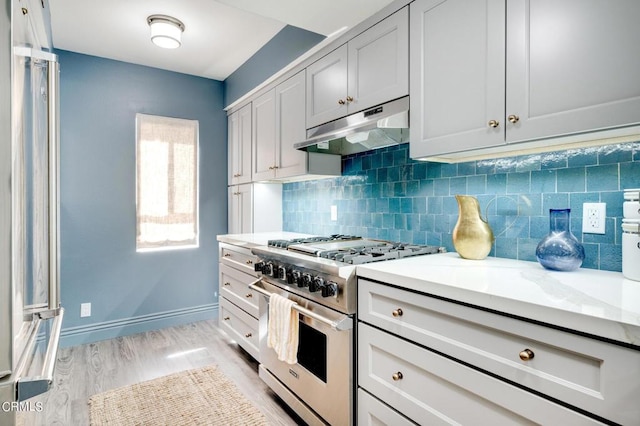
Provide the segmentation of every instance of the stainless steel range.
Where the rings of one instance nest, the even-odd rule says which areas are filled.
[[[309,424],[345,425],[354,423],[354,395],[353,372],[355,348],[354,331],[356,308],[356,266],[361,264],[443,252],[443,248],[435,246],[404,244],[345,235],[334,235],[327,237],[316,237],[288,240],[270,240],[267,247],[259,247],[251,250],[260,260],[255,265],[255,270],[262,273],[260,279],[249,286],[262,295],[260,299],[260,377]],[[274,292],[296,302],[293,308],[299,312],[299,331],[298,364],[291,365],[279,360],[273,350],[267,346],[268,314],[269,299]]]

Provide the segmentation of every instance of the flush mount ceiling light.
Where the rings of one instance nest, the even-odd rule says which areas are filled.
[[[164,15],[153,15],[146,18],[151,30],[151,41],[158,46],[164,48],[173,49],[178,48],[181,44],[181,35],[185,28],[184,24],[176,18]]]

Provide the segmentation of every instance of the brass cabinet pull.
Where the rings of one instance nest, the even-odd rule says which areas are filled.
[[[270,167],[267,169],[272,170],[275,168],[273,166],[268,166]]]
[[[247,298],[252,298],[253,294],[252,296],[252,293],[249,293],[244,296]]]
[[[395,317],[401,317],[403,314],[403,310],[400,308],[398,308],[392,312],[392,315]]]
[[[227,321],[231,319],[229,318],[231,317],[227,316],[222,319],[225,321]]]
[[[249,333],[245,334],[245,337],[248,338],[252,337],[252,333]]]
[[[279,166],[275,165],[274,164],[273,169],[279,169]]]
[[[395,381],[399,381],[399,380],[403,379],[403,374],[399,371],[392,375],[392,379]]]
[[[253,261],[251,260],[247,260],[245,263],[248,265],[252,265],[253,263]]]
[[[497,128],[499,125],[499,121],[495,120],[491,120],[488,122],[488,126],[492,128]]]
[[[226,253],[225,252],[224,257],[231,257],[231,254],[230,253]]]
[[[230,282],[226,282],[222,285],[226,286],[230,286],[231,285]]]
[[[508,116],[508,121],[512,123],[513,124],[517,123],[519,121],[519,117],[517,115],[513,115],[513,114]]]
[[[240,174],[234,174],[233,177],[239,177],[242,175]]]
[[[347,96],[346,99],[347,102],[350,103],[354,101],[354,98],[350,96]]]
[[[519,353],[519,356],[522,361],[528,361],[534,358],[535,355],[534,352],[527,348],[528,349],[525,349]]]
[[[339,106],[340,105],[345,105],[346,102],[344,101],[346,100],[340,99],[338,101]]]

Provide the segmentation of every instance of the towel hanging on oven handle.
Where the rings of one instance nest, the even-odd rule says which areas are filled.
[[[301,314],[325,324],[334,329],[339,331],[353,329],[353,319],[346,315],[341,319],[337,321],[333,321],[322,316],[310,310],[299,305],[294,305],[292,308]],[[249,288],[259,293],[270,299],[271,293],[263,288],[258,286],[257,284],[262,282],[263,278],[261,277],[248,285]]]

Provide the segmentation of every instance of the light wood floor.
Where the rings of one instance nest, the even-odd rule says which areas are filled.
[[[43,410],[39,413],[27,413],[22,424],[48,426],[59,425],[70,426],[89,425],[88,399],[91,395],[115,388],[159,377],[176,372],[212,364],[216,364],[225,375],[234,381],[238,388],[267,418],[272,425],[295,425],[303,423],[260,379],[257,372],[258,363],[234,343],[229,338],[217,325],[217,319],[168,328],[59,350],[56,368],[54,388],[47,393],[31,400],[43,402]]]

